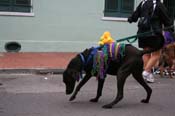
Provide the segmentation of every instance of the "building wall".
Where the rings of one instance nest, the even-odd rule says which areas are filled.
[[[0,16],[0,53],[5,51],[4,47],[6,43],[11,41],[15,41],[20,43],[22,47],[21,52],[78,52],[88,47],[97,46],[97,42],[104,31],[110,31],[114,39],[118,39],[133,35],[135,35],[137,28],[136,24],[130,24],[125,20],[119,21],[111,21],[103,20],[104,0],[75,0],[77,1],[69,0],[50,0],[52,1],[46,0],[33,0],[33,9],[34,15],[33,17],[15,16]],[[141,0],[136,0],[136,5]],[[137,46],[137,42],[133,44]]]

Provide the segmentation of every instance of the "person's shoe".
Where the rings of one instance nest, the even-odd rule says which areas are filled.
[[[154,83],[155,82],[153,74],[150,73],[147,78],[146,81],[149,83]]]
[[[145,81],[146,79],[147,81],[147,79],[150,74],[149,72],[145,71],[144,72],[143,70],[142,75]]]
[[[143,71],[142,75],[145,81],[149,83],[154,83],[154,78],[153,74],[146,71]]]

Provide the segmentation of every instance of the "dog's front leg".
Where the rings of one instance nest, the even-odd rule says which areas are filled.
[[[97,94],[96,97],[90,100],[90,102],[98,102],[99,99],[102,94],[102,91],[105,79],[100,79],[99,77],[98,82]]]
[[[90,79],[91,75],[92,74],[86,74],[85,76],[77,86],[73,94],[70,98],[69,101],[73,101],[75,99],[78,92],[85,83]]]
[[[131,68],[125,68],[125,64],[123,69],[122,67],[118,72],[117,77],[117,90],[118,90],[116,98],[110,103],[103,106],[103,108],[109,109],[110,108],[111,108],[121,100],[123,99],[123,90],[126,79],[129,75],[130,73],[130,71],[127,71]]]

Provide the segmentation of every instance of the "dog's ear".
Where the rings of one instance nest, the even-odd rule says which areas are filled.
[[[89,51],[89,49],[87,48],[82,52],[85,53]]]
[[[89,54],[90,50],[91,49],[86,49],[82,52],[86,55]]]

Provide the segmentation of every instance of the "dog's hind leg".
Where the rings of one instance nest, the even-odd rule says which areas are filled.
[[[133,77],[143,86],[147,93],[147,95],[146,99],[141,100],[142,103],[149,103],[150,98],[151,96],[152,90],[144,80],[142,76],[142,71],[140,70],[141,71],[136,70],[138,71],[136,72],[137,71],[133,72]]]
[[[100,79],[99,77],[98,82],[97,94],[96,97],[90,100],[90,102],[98,102],[99,99],[102,94],[102,91],[105,79]]]
[[[91,78],[91,74],[86,74],[85,76],[77,86],[73,94],[70,98],[69,101],[73,101],[75,99],[78,92],[85,83]]]

